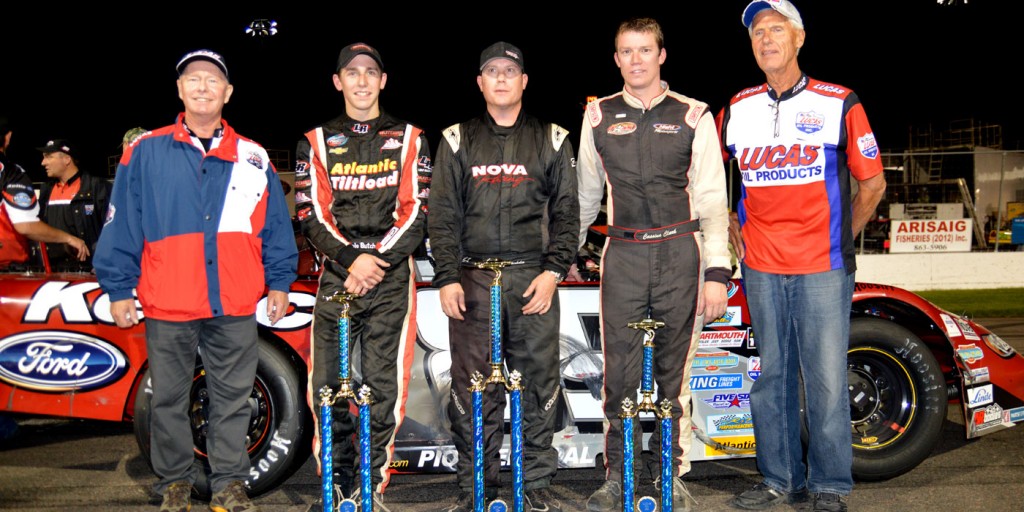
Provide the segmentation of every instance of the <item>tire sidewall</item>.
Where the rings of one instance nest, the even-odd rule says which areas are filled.
[[[255,447],[250,447],[250,466],[247,481],[250,496],[255,496],[266,492],[281,484],[308,458],[310,446],[309,423],[310,414],[304,399],[305,395],[304,382],[288,357],[261,339],[258,344],[259,356],[257,379],[264,388],[272,418],[266,434]],[[150,374],[147,368],[142,378],[135,399],[133,427],[137,443],[144,459],[151,464],[150,455],[150,401],[152,394]],[[210,469],[207,459],[197,456],[193,463],[198,478],[194,485],[196,496],[208,499],[212,494],[209,481]],[[197,361],[196,375],[202,370],[201,364]]]
[[[895,372],[908,376],[915,392],[915,398],[903,397],[916,408],[913,419],[904,427],[904,434],[893,443],[879,448],[865,448],[854,445],[853,475],[855,479],[867,481],[888,479],[904,473],[914,468],[929,456],[940,439],[942,427],[947,413],[946,383],[940,367],[929,347],[909,330],[891,321],[872,318],[856,318],[851,320],[849,354],[853,358],[859,351],[874,350],[883,362],[899,365]]]

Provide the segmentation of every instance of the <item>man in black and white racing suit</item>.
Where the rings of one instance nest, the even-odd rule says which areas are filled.
[[[436,265],[434,283],[440,290],[442,310],[448,316],[451,350],[451,399],[448,410],[454,442],[458,451],[457,480],[462,491],[455,504],[443,510],[458,512],[473,510],[473,439],[470,379],[473,372],[490,375],[490,288],[495,272],[471,266],[492,257],[513,263],[502,270],[501,306],[503,355],[508,371],[518,370],[523,376],[524,489],[529,510],[561,511],[558,501],[546,493],[557,468],[557,452],[552,446],[559,391],[559,310],[557,287],[576,255],[579,224],[574,155],[565,130],[554,124],[540,121],[522,111],[522,94],[527,82],[520,49],[501,41],[483,51],[477,81],[488,107],[483,116],[447,128],[437,153],[429,225],[430,242]],[[484,477],[487,500],[497,497],[506,390],[500,385],[489,385],[483,396]]]

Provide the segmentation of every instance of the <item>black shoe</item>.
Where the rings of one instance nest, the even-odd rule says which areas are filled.
[[[603,485],[589,497],[586,504],[588,512],[607,512],[620,511],[623,509],[622,502],[622,487],[619,482],[612,480],[606,480]]]
[[[538,489],[525,491],[525,505],[524,510],[527,512],[562,512],[560,501],[552,496],[548,488],[542,488]]]
[[[773,489],[763,483],[758,483],[753,488],[734,497],[730,504],[734,508],[748,510],[762,510],[770,508],[782,503],[792,504],[806,502],[809,496],[806,489],[791,493],[787,493]]]
[[[833,493],[813,493],[812,511],[819,512],[847,512],[847,505],[843,496]]]
[[[471,512],[474,510],[473,503],[473,494],[466,491],[461,491],[458,496],[454,504],[442,508],[437,512]]]

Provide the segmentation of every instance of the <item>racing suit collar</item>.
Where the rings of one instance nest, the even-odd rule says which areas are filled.
[[[521,126],[524,119],[525,109],[520,108],[516,120],[512,126],[503,126],[498,124],[489,113],[485,110],[483,117],[487,125],[493,133],[501,135],[506,135],[513,132]]]
[[[648,109],[652,109],[666,98],[669,91],[669,84],[663,80],[660,83],[661,89],[661,93],[652,99],[649,107],[645,106],[642,100],[629,93],[625,86],[622,91],[624,100],[629,106],[643,110]]]
[[[772,100],[779,101],[783,101],[794,96],[805,89],[809,83],[809,79],[805,73],[802,73],[796,84],[791,88],[781,92],[781,94],[766,83],[769,96]]]

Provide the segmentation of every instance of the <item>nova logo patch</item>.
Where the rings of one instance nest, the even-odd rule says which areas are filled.
[[[104,340],[79,333],[56,331],[35,331],[15,335],[0,341],[0,379],[10,384],[46,392],[82,391],[102,387],[116,381],[123,376],[126,370],[126,359],[119,349]]]

